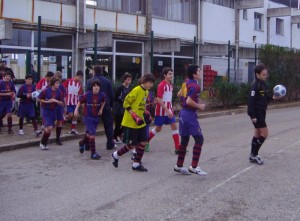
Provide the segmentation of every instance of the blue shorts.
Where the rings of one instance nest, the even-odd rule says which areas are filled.
[[[93,136],[97,135],[96,134],[97,127],[100,121],[100,120],[99,116],[94,117],[90,116],[83,116],[83,120],[86,127],[86,132]]]
[[[35,113],[35,105],[32,103],[20,103],[18,111],[18,115],[20,118],[24,118],[26,117],[30,118],[34,118],[36,114]]]
[[[54,110],[50,110],[42,108],[41,110],[42,114],[43,123],[45,127],[52,126],[52,128],[55,124],[56,118],[56,111]]]
[[[14,103],[10,100],[5,100],[7,101],[1,101],[0,106],[0,115],[5,115],[3,114],[11,113],[12,109],[12,104]]]
[[[67,113],[74,113],[76,106],[77,105],[67,105]]]
[[[64,113],[64,106],[62,106],[58,105],[56,108],[56,119],[59,121],[63,121],[64,119],[64,115],[63,117]]]
[[[182,109],[179,114],[179,132],[180,136],[188,136],[192,135],[193,136],[202,135],[202,134],[199,122],[198,123],[197,115],[196,111],[184,109]]]
[[[171,118],[170,118],[167,116],[155,116],[154,125],[159,126],[172,124],[176,122],[175,116],[174,116]]]

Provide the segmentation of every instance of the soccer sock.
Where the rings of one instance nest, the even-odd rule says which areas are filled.
[[[56,127],[56,139],[60,139],[62,128],[63,127]]]
[[[156,128],[154,128],[150,131],[149,136],[148,142],[150,142],[150,140],[154,137],[157,132],[155,129]]]
[[[191,164],[193,168],[196,168],[198,166],[199,160],[201,154],[202,146],[201,144],[195,144],[195,146],[193,148],[193,153],[192,164]]]
[[[21,118],[20,116],[19,121],[19,130],[22,130],[23,128],[23,126],[24,118]]]
[[[37,122],[36,118],[32,118],[32,124],[35,132],[36,130],[37,132]]]
[[[10,116],[11,117],[7,117],[8,130],[11,131],[12,129],[12,117]]]
[[[44,131],[41,141],[41,142],[43,145],[47,145],[48,138],[49,138],[51,133],[49,133],[45,131]]]
[[[175,145],[175,149],[178,150],[180,145],[179,137],[178,130],[173,130],[172,133],[173,140]]]
[[[182,167],[183,165],[186,153],[186,151],[187,145],[180,144],[179,148],[179,152],[177,161],[177,165],[178,167]]]
[[[71,127],[71,131],[73,128],[75,130],[76,129],[77,121],[72,121]]]
[[[137,154],[136,155],[134,159],[135,164],[136,163],[139,163],[140,165],[141,161],[141,160],[143,156],[145,149],[145,145],[143,145],[139,143],[137,148],[136,149]]]
[[[260,149],[266,138],[262,136],[260,136],[257,140],[258,145],[257,148],[257,156]]]
[[[259,138],[253,137],[251,143],[251,155],[256,156],[258,152],[258,147],[257,149],[258,145],[257,140]]]
[[[121,148],[117,150],[117,155],[120,156],[121,156],[126,153],[131,149],[132,149],[132,146],[131,146],[127,144],[128,145],[125,145]]]
[[[89,138],[89,146],[91,151],[91,155],[92,154],[96,153],[95,142],[95,138],[93,137],[91,138]]]
[[[87,144],[89,141],[89,135],[88,137],[87,133],[83,139],[79,141],[80,145]]]

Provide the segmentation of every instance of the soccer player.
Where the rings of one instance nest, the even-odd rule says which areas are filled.
[[[113,119],[112,110],[114,102],[114,93],[111,82],[105,77],[104,77],[102,72],[103,70],[101,66],[95,64],[94,69],[94,77],[88,80],[86,88],[88,89],[86,90],[92,90],[91,85],[92,82],[97,79],[101,82],[101,91],[105,93],[106,97],[105,107],[104,107],[102,116],[101,117],[104,127],[107,140],[106,147],[107,151],[115,148],[115,145],[113,137]]]
[[[268,103],[268,89],[266,83],[267,78],[268,74],[266,67],[262,64],[258,64],[254,69],[255,79],[252,83],[250,87],[250,92],[248,98],[248,107],[247,112],[254,126],[254,134],[251,143],[251,151],[249,159],[250,162],[259,164],[260,165],[264,164],[264,162],[258,153],[262,145],[268,136],[268,130],[267,125],[265,120],[266,118],[266,111]],[[280,99],[274,96],[273,96],[273,99]]]
[[[49,71],[36,85],[36,89],[37,91],[41,91],[45,89],[48,85],[51,79],[52,78],[54,77],[54,73],[50,71]]]
[[[115,143],[122,143],[123,137],[123,129],[121,125],[124,113],[123,103],[125,98],[130,91],[131,90],[129,86],[130,86],[132,79],[132,75],[128,73],[125,73],[122,79],[123,79],[123,82],[121,86],[120,86],[116,89],[115,98],[115,105],[114,110],[115,124],[114,135],[113,135]]]
[[[199,66],[195,64],[189,65],[187,75],[188,78],[186,82],[187,94],[185,103],[183,103],[183,107],[179,114],[179,131],[181,138],[181,140],[177,162],[174,168],[174,171],[179,172],[183,174],[189,174],[194,173],[198,175],[208,175],[198,165],[201,153],[203,143],[204,139],[202,133],[200,125],[197,119],[197,115],[196,110],[205,110],[205,104],[199,103],[200,87],[197,81],[201,79],[201,70]],[[187,148],[189,141],[191,135],[194,139],[195,143],[193,149],[193,154],[191,166],[189,168],[183,167],[184,162]]]
[[[62,126],[64,119],[64,113],[65,101],[63,98],[63,105],[57,105],[56,108],[56,144],[58,145],[62,145],[62,142],[60,138],[62,130]],[[60,71],[56,71],[54,75],[55,78],[59,79],[59,86],[58,90],[60,90],[64,99],[65,96],[65,89],[62,85],[61,83],[62,81],[62,74]]]
[[[79,95],[82,95],[83,92],[82,83],[81,84],[83,77],[83,72],[79,70],[76,74],[74,78],[67,79],[67,80],[62,83],[66,90],[66,96],[67,114],[64,120],[72,120],[71,123],[71,128],[69,132],[69,134],[71,134],[78,135],[78,131],[76,130],[77,122],[77,117],[74,116],[74,112],[77,104],[78,103]]]
[[[38,98],[41,105],[42,117],[44,124],[45,127],[43,135],[41,139],[40,146],[41,150],[48,150],[48,148],[47,143],[53,129],[56,118],[57,115],[56,110],[57,105],[63,106],[64,104],[63,95],[61,91],[62,90],[59,90],[60,81],[58,78],[52,77],[54,78],[51,78],[49,87],[45,88],[40,94]]]
[[[167,67],[163,69],[162,73],[164,77],[164,80],[158,85],[156,98],[157,102],[155,110],[155,118],[154,122],[155,128],[152,129],[149,134],[149,143],[153,137],[162,130],[162,126],[165,124],[166,125],[170,125],[170,126],[172,130],[172,137],[174,142],[175,148],[175,154],[178,154],[180,144],[178,131],[177,129],[175,115],[174,117],[172,106],[172,101],[173,87],[172,83],[173,75],[173,71],[171,68]]]
[[[147,172],[147,170],[141,163],[142,158],[145,150],[145,146],[147,142],[147,137],[146,126],[145,121],[151,116],[147,115],[144,117],[146,101],[148,96],[148,92],[152,87],[155,80],[154,75],[150,74],[145,74],[141,80],[141,85],[135,87],[126,97],[124,101],[123,106],[125,110],[123,119],[121,125],[125,127],[124,138],[126,144],[121,148],[111,154],[112,159],[112,163],[117,169],[119,157],[126,153],[130,150],[135,148],[137,152],[132,166],[132,170],[137,171],[143,172]]]
[[[2,121],[5,116],[7,117],[8,133],[9,134],[14,134],[14,132],[12,129],[12,108],[13,100],[15,99],[16,91],[15,87],[12,81],[11,82],[11,77],[12,75],[10,71],[5,71],[4,74],[4,80],[2,81],[0,81],[0,114],[1,118],[0,121]]]
[[[24,135],[23,125],[24,123],[24,118],[32,119],[32,123],[34,130],[36,136],[39,132],[37,128],[37,123],[35,109],[35,102],[32,98],[32,94],[35,90],[35,85],[33,85],[33,76],[31,75],[26,75],[25,77],[25,81],[26,83],[21,86],[18,91],[17,96],[20,100],[19,108],[18,112],[19,120],[19,133],[20,135]]]
[[[95,138],[96,134],[97,127],[100,121],[99,115],[100,117],[103,113],[103,109],[105,105],[105,97],[106,97],[104,93],[100,91],[101,86],[101,82],[98,80],[94,80],[91,85],[92,89],[80,97],[74,112],[74,116],[79,117],[79,107],[84,103],[83,112],[83,120],[85,124],[86,128],[86,132],[85,136],[79,143],[79,149],[80,153],[83,153],[88,144],[91,154],[91,159],[95,160],[99,160],[101,158],[100,154],[96,152]]]

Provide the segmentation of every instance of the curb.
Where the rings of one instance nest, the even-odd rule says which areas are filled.
[[[0,145],[0,153],[5,151],[9,151],[14,150],[26,148],[34,146],[38,146],[40,142],[40,138],[30,140],[17,142],[9,144]],[[202,119],[204,118],[222,116],[227,115],[231,115],[245,113],[247,112],[247,106],[243,106],[236,109],[224,110],[225,111],[204,112],[198,114],[198,119]],[[292,102],[294,103],[274,104],[270,105],[269,104],[268,109],[276,109],[283,108],[300,106],[300,102]],[[61,137],[61,141],[66,141],[83,138],[82,137],[86,134],[84,133],[78,133],[80,134],[73,136],[75,135],[63,134]],[[99,129],[96,134],[99,135],[104,135],[105,133],[104,129]],[[55,137],[51,137],[49,140],[49,143],[55,143]],[[178,118],[177,117],[176,122],[178,122]]]

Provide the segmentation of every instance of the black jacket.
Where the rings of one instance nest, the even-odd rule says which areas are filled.
[[[265,82],[258,79],[255,79],[252,83],[250,87],[250,92],[248,98],[248,107],[247,112],[251,119],[256,118],[255,115],[255,110],[265,110],[267,109],[268,101],[268,90],[267,86]]]

